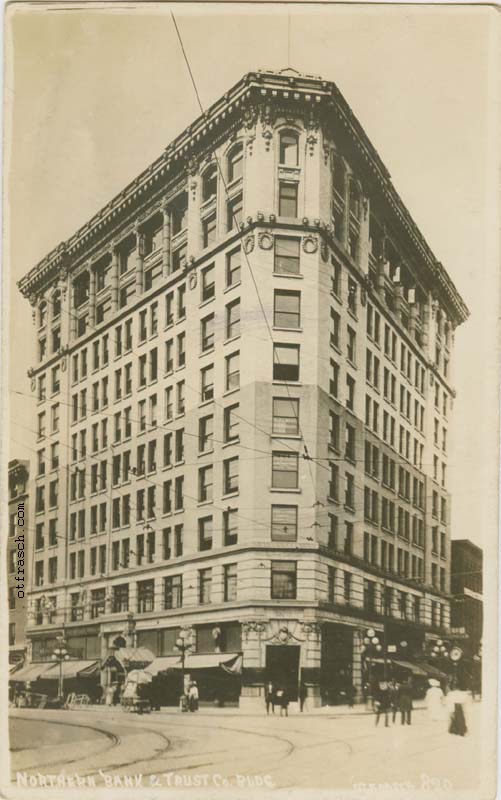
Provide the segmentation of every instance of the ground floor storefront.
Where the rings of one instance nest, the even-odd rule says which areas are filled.
[[[30,646],[32,679],[51,695],[60,692],[55,665],[49,662],[59,636],[64,636],[70,659],[62,676],[64,693],[88,694],[93,702],[105,702],[107,697],[118,704],[127,674],[134,669],[148,670],[152,676],[151,686],[152,704],[156,706],[177,706],[190,681],[197,681],[200,703],[221,706],[238,706],[244,710],[262,709],[269,685],[284,692],[289,702],[309,710],[324,705],[350,704],[365,701],[372,683],[385,679],[410,677],[425,686],[429,672],[417,662],[423,662],[427,634],[423,628],[410,624],[375,623],[360,617],[356,619],[327,611],[283,608],[279,610],[263,609],[242,615],[242,619],[214,615],[183,617],[175,625],[173,620],[155,618],[136,620],[129,614],[120,619],[99,619],[92,625],[80,626],[33,637]],[[43,674],[46,666],[52,668],[51,675]],[[44,666],[35,677],[37,663]]]

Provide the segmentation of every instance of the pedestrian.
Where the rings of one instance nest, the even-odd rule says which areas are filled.
[[[197,684],[194,679],[190,684],[188,692],[188,698],[189,708],[190,712],[194,712],[198,710],[199,693]]]
[[[428,682],[430,688],[426,691],[425,701],[427,706],[429,718],[433,721],[437,721],[443,719],[443,709],[444,695],[440,686],[440,682],[436,679],[431,678]]]
[[[399,701],[399,707],[401,714],[401,724],[404,725],[406,724],[411,725],[411,714],[413,706],[412,701],[412,682],[410,678],[400,686],[398,695]]]
[[[273,715],[275,713],[274,710],[275,703],[274,702],[275,698],[274,691],[274,686],[272,682],[268,681],[265,686],[265,695],[266,711],[269,716],[270,705],[271,706]]]
[[[395,724],[397,712],[399,708],[399,684],[393,678],[388,685],[389,689],[389,693],[390,707],[392,714],[392,723]]]
[[[378,725],[381,714],[384,714],[385,722],[385,727],[389,727],[388,717],[388,713],[390,706],[390,697],[388,685],[386,682],[379,683],[374,692],[374,707],[376,714],[375,725]]]
[[[457,682],[453,681],[451,688],[446,697],[446,701],[449,714],[449,723],[448,732],[454,735],[464,737],[467,732],[466,718],[464,712],[464,705],[466,698],[466,693],[458,688]]]
[[[106,687],[105,694],[105,702],[106,706],[110,706],[113,704],[113,700],[115,691],[115,687],[114,684],[110,684]]]
[[[285,688],[281,687],[276,691],[276,697],[278,702],[280,706],[280,715],[281,717],[285,711],[285,716],[288,716],[288,705],[289,703],[288,694]]]
[[[299,690],[299,696],[300,712],[304,712],[304,707],[307,696],[307,691],[306,686],[303,680],[300,681]]]

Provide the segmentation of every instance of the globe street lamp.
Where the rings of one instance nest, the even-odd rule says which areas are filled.
[[[185,660],[187,651],[191,650],[192,646],[191,642],[187,641],[189,633],[185,628],[181,628],[180,632],[175,644],[176,649],[180,652],[181,656],[182,684],[182,694],[185,695]]]
[[[52,656],[52,660],[59,664],[59,672],[58,695],[58,701],[62,704],[64,696],[63,691],[63,679],[62,666],[63,662],[69,660],[70,656],[66,648],[66,641],[62,638],[58,640],[58,646],[54,650]]]
[[[369,691],[371,691],[372,679],[371,673],[372,671],[372,659],[374,655],[382,651],[382,646],[379,639],[376,635],[375,630],[371,628],[366,631],[366,634],[363,639],[363,652],[367,654],[369,666],[368,676],[369,684]]]

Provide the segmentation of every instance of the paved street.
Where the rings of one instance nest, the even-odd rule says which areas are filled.
[[[478,782],[479,752],[478,730],[481,704],[468,707],[469,735],[463,739],[446,733],[446,722],[431,722],[424,710],[414,711],[412,726],[375,727],[373,716],[353,715],[336,716],[334,711],[308,715],[274,716],[243,716],[237,712],[220,714],[215,710],[202,710],[196,714],[158,713],[145,716],[129,715],[118,711],[15,711],[11,718],[12,771],[14,781],[19,771],[21,786],[28,776],[66,775],[89,779],[97,786],[127,784],[127,780],[142,780],[142,786],[228,786],[289,788],[347,789],[362,784],[404,783],[406,788],[474,789]]]

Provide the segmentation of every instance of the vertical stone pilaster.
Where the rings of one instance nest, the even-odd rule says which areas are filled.
[[[76,338],[77,326],[77,322],[76,311],[74,301],[75,290],[74,289],[74,280],[69,279],[69,299],[70,327],[70,339],[73,340]]]
[[[361,197],[362,212],[360,220],[359,237],[357,260],[358,264],[365,275],[368,275],[369,269],[369,252],[370,248],[369,233],[370,209],[368,197]]]
[[[170,212],[167,206],[164,206],[162,210],[163,217],[162,238],[162,245],[163,249],[162,258],[162,269],[163,277],[165,278],[170,274],[171,260],[171,219]]]
[[[144,257],[144,235],[137,226],[136,231],[136,260],[135,275],[136,295],[140,296],[143,292]]]
[[[118,291],[119,269],[119,251],[118,247],[115,243],[112,247],[111,281],[111,306],[112,314],[118,310]]]
[[[89,261],[88,270],[89,268],[89,325],[91,328],[94,327],[96,318],[96,273]]]
[[[349,238],[350,202],[350,172],[345,162],[344,185],[344,207],[343,218],[342,241],[343,247],[347,250],[349,250]]]

